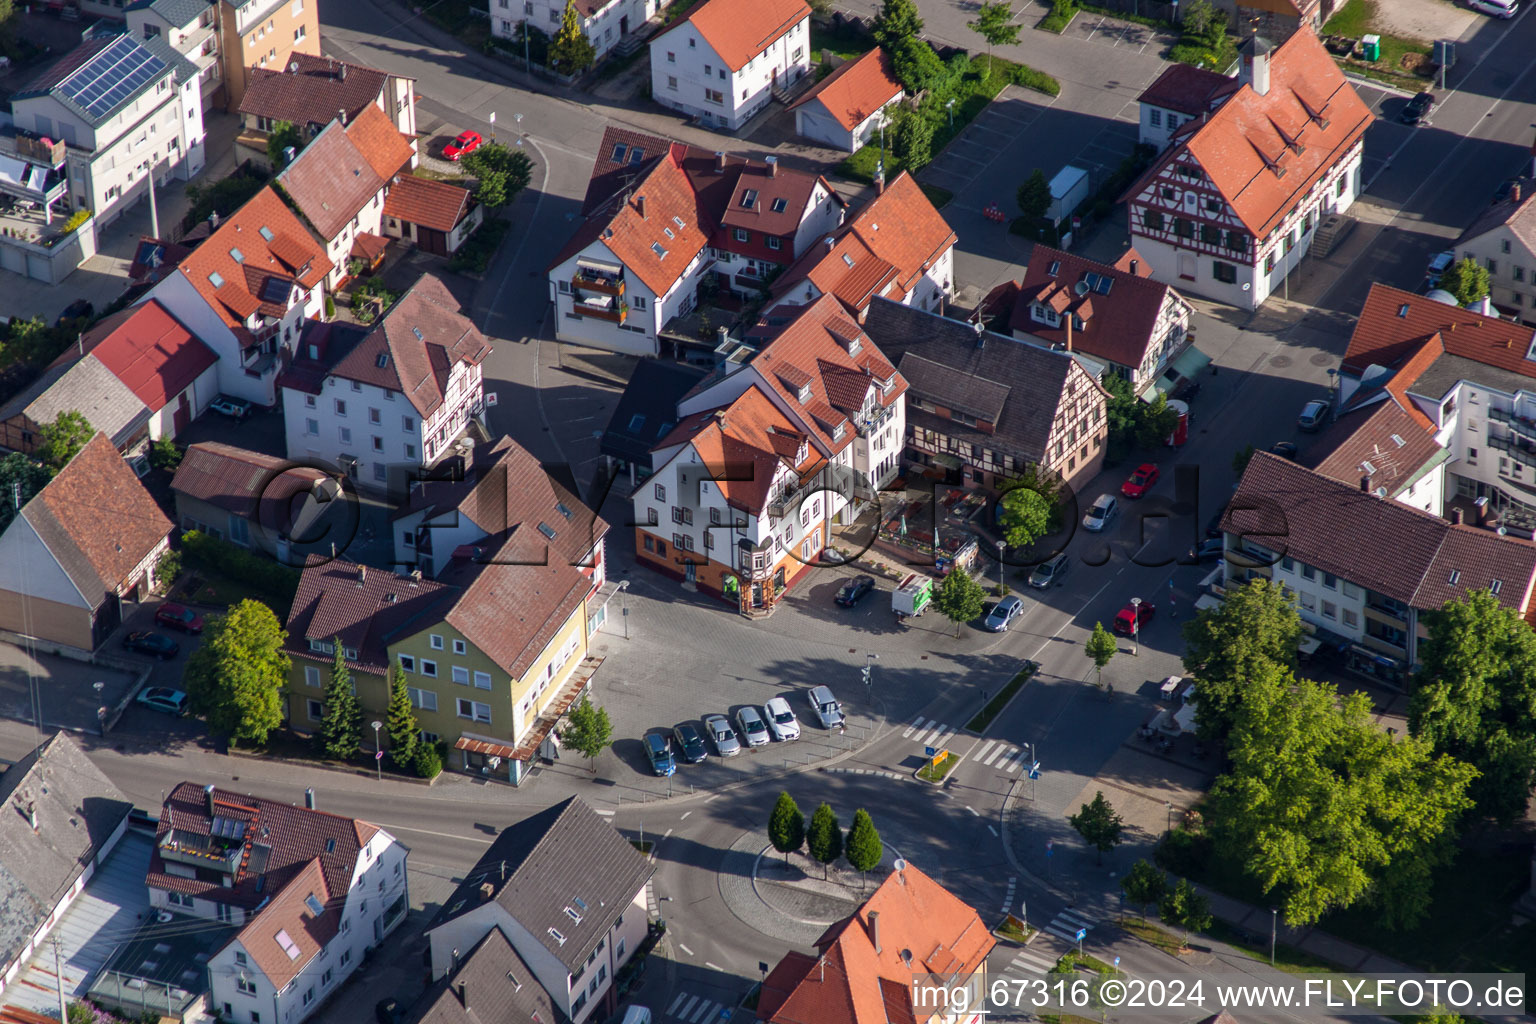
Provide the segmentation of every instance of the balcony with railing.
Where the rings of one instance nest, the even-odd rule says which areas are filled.
[[[159,853],[164,860],[217,871],[228,874],[233,874],[243,853],[243,847],[240,843],[230,844],[208,835],[180,831],[173,829],[161,836],[158,845]]]
[[[1408,619],[1408,606],[1396,600],[1392,599],[1373,591],[1367,591],[1365,602],[1366,610],[1376,616],[1406,626]]]
[[[862,437],[867,438],[877,433],[887,425],[896,415],[895,405],[886,407],[875,406],[868,416],[861,415],[854,417],[855,431]]]
[[[619,324],[623,324],[627,318],[628,305],[613,295],[593,295],[595,296],[579,297],[573,303],[573,311],[580,316],[593,318]]]
[[[1513,432],[1536,441],[1536,421],[1526,417],[1522,417],[1510,411],[1499,409],[1489,408],[1487,417],[1494,422],[1505,423]]]
[[[571,283],[574,289],[593,292],[607,296],[620,297],[625,294],[625,282],[622,272],[584,265],[578,265],[573,275]]]
[[[1530,441],[1523,438],[1503,438],[1488,436],[1487,441],[1488,447],[1505,453],[1519,463],[1530,466],[1536,466],[1536,441]]]

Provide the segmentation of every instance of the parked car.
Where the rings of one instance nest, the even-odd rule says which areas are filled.
[[[462,156],[473,152],[479,148],[483,142],[483,137],[477,132],[470,130],[462,131],[453,141],[445,145],[443,152],[444,159],[456,163]]]
[[[1517,0],[1468,0],[1468,6],[1472,9],[1505,20],[1512,19],[1518,13],[1519,7]]]
[[[210,410],[238,421],[247,417],[251,411],[250,403],[242,400],[220,395],[209,406]]]
[[[1297,457],[1299,449],[1297,445],[1292,442],[1283,441],[1276,443],[1269,448],[1270,452],[1283,458],[1294,461]]]
[[[84,299],[77,299],[64,308],[55,323],[55,327],[61,327],[67,322],[74,319],[88,319],[94,315],[94,304]]]
[[[984,628],[992,632],[1006,632],[1010,623],[1022,613],[1023,607],[1019,598],[1013,595],[1008,595],[997,602],[991,612],[985,618],[983,624]]]
[[[1224,556],[1224,538],[1206,538],[1195,548],[1191,550],[1191,555],[1198,563],[1205,563],[1219,560]]]
[[[1085,529],[1091,532],[1101,532],[1117,517],[1119,508],[1118,501],[1112,494],[1101,494],[1090,507],[1083,517],[1082,524]]]
[[[186,693],[169,687],[151,686],[141,690],[135,699],[137,703],[156,711],[180,717],[186,715],[188,698]]]
[[[1416,126],[1429,115],[1436,103],[1436,98],[1432,93],[1421,91],[1408,101],[1398,118],[1401,123],[1412,126]]]
[[[1131,603],[1127,603],[1116,616],[1114,623],[1114,632],[1126,635],[1130,635],[1144,629],[1155,613],[1155,606],[1144,601],[1138,605]]]
[[[1445,250],[1435,255],[1427,266],[1425,284],[1428,286],[1426,290],[1432,289],[1438,286],[1444,274],[1455,261],[1455,252],[1451,250]]]
[[[859,576],[845,582],[839,590],[835,598],[836,603],[843,607],[850,608],[854,606],[875,588],[875,582],[870,576]]]
[[[768,726],[755,707],[747,706],[738,710],[736,718],[739,729],[739,734],[748,746],[755,747],[768,744],[771,738]]]
[[[797,740],[800,736],[800,727],[788,701],[782,697],[769,698],[764,707],[764,716],[775,739],[782,741]]]
[[[144,479],[148,474],[151,468],[149,460],[145,455],[139,455],[131,458],[127,459],[130,467],[134,472],[137,478]]]
[[[180,651],[179,645],[176,641],[164,634],[151,631],[135,631],[128,634],[123,641],[123,646],[130,650],[167,660],[175,657]]]
[[[697,728],[690,721],[678,725],[673,732],[674,742],[684,761],[690,765],[706,761],[707,752],[703,738]]]
[[[676,763],[673,757],[668,737],[664,734],[656,732],[646,733],[644,740],[645,751],[655,776],[665,777],[673,775],[676,770]]]
[[[822,685],[812,686],[808,693],[808,700],[822,727],[829,729],[841,727],[844,723],[844,717],[839,704],[828,686]]]
[[[1053,585],[1059,585],[1069,569],[1071,563],[1069,557],[1066,553],[1062,553],[1042,563],[1033,570],[1027,581],[1029,586],[1039,589],[1046,589]]]
[[[1330,400],[1316,399],[1306,403],[1297,421],[1298,428],[1305,432],[1316,432],[1325,424],[1331,405]]]
[[[704,727],[715,747],[717,754],[722,757],[734,756],[740,753],[741,745],[726,716],[716,714],[707,716],[703,720]]]
[[[1127,498],[1136,499],[1143,497],[1157,481],[1160,474],[1159,467],[1154,463],[1145,463],[1138,467],[1128,480],[1122,485],[1121,494]]]
[[[1516,185],[1520,182],[1520,178],[1508,178],[1496,190],[1492,202],[1495,205],[1502,202],[1510,197]]]
[[[169,602],[160,606],[155,615],[155,620],[157,624],[177,629],[190,634],[200,634],[205,626],[203,618],[184,606],[176,603]]]

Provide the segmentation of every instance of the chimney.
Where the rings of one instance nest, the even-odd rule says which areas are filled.
[[[833,249],[835,245],[835,238],[831,235],[829,235],[824,239],[826,251],[830,253]]]
[[[1362,493],[1370,493],[1371,488],[1370,485],[1371,479],[1369,475],[1363,475],[1360,477],[1359,486]]]
[[[337,70],[337,76],[340,81],[345,81],[347,74],[347,64],[339,62]]]
[[[1452,509],[1451,518],[1451,522],[1456,525],[1463,525],[1465,517],[1463,508],[1456,507]]]
[[[1129,262],[1129,272],[1135,277],[1138,273],[1139,261],[1136,259],[1131,259]]]
[[[494,897],[494,888],[493,883],[485,882],[480,885],[480,894],[483,899],[488,900]]]
[[[765,163],[767,164],[769,177],[773,178],[777,176],[778,166],[778,160],[777,156],[770,155],[765,158]]]
[[[1065,351],[1070,354],[1073,350],[1073,313],[1069,310],[1063,314],[1063,318],[1065,329]]]
[[[338,108],[337,119],[344,128],[347,124],[347,114],[345,110]]]
[[[359,565],[357,575],[357,587],[361,588],[365,586],[366,582],[366,566],[363,565]]]
[[[723,326],[719,326],[717,329],[717,344],[723,344],[727,341],[729,336],[727,327]]]
[[[35,804],[29,800],[26,806],[27,819],[32,830],[36,833],[39,831],[39,824]]]
[[[723,151],[716,151],[714,155],[715,159],[715,174],[723,174],[725,170],[725,155]]]
[[[1512,186],[1510,197],[1512,204],[1519,205],[1522,193],[1520,182],[1516,182]]]
[[[468,996],[467,981],[461,980],[456,985],[457,994],[462,1005],[467,1012],[470,1008],[470,1005]]]
[[[879,923],[879,911],[869,911],[868,916],[870,939],[877,955],[882,952],[882,948],[880,940]]]
[[[207,814],[210,819],[215,816],[215,785],[209,784],[204,787],[205,803],[205,809]]]
[[[208,221],[212,228],[218,228],[219,216],[216,210],[209,214]]]
[[[316,810],[316,800],[314,791],[311,787],[306,787],[305,794],[305,807],[309,810]]]
[[[643,194],[636,196],[635,202],[637,210],[642,219],[647,219],[647,205],[646,198]]]
[[[1240,46],[1241,64],[1239,81],[1250,86],[1258,95],[1267,95],[1270,83],[1269,61],[1272,48],[1268,42],[1254,33]]]

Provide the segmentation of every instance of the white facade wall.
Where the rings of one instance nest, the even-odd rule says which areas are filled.
[[[684,22],[651,41],[652,98],[662,105],[700,118],[704,123],[734,131],[771,102],[771,90],[776,82],[784,86],[799,80],[809,69],[809,16],[770,43],[742,69],[733,73],[691,22]]]
[[[329,239],[321,239],[333,267],[325,282],[325,287],[334,290],[347,275],[347,265],[356,237],[360,232],[381,236],[385,235],[382,209],[388,183],[359,209],[349,223],[344,224],[339,234]]]
[[[846,210],[834,195],[818,180],[803,212],[792,243],[794,257],[798,257],[842,225]]]
[[[1139,139],[1140,144],[1153,145],[1160,154],[1170,144],[1173,132],[1177,127],[1193,118],[1175,111],[1157,107],[1146,103],[1140,103]]]
[[[639,33],[647,21],[656,14],[659,6],[658,0],[613,0],[589,16],[582,18],[582,30],[600,59],[627,36]],[[517,27],[525,19],[546,35],[553,37],[560,27],[563,19],[564,3],[553,0],[489,0],[491,34],[497,38],[512,39],[518,35]]]
[[[190,417],[194,419],[201,415],[219,393],[218,380],[218,363],[216,362],[201,374],[179,395],[173,396],[163,408],[152,416],[148,426],[151,442],[164,437],[175,438],[174,416],[182,395],[187,399]]]
[[[591,316],[576,317],[578,303],[570,282],[581,263],[608,268],[623,268],[623,263],[600,241],[591,244],[575,256],[554,268],[550,275],[550,296],[555,308],[557,338],[630,354],[653,355],[658,352],[657,333],[674,317],[691,311],[696,306],[698,281],[715,265],[707,246],[690,260],[679,278],[664,295],[658,297],[633,273],[624,273],[625,293],[621,301],[628,306],[625,322],[621,324]]]
[[[125,11],[129,35],[142,39],[158,36],[166,41],[198,68],[198,85],[200,96],[200,109],[205,113],[212,107],[213,94],[222,83],[219,51],[218,4],[210,4],[192,21],[184,25],[175,25],[149,7]]]

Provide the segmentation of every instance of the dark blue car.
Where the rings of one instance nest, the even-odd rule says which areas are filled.
[[[646,753],[656,776],[672,776],[676,770],[676,763],[672,753],[669,740],[663,733],[648,733],[644,740]]]

